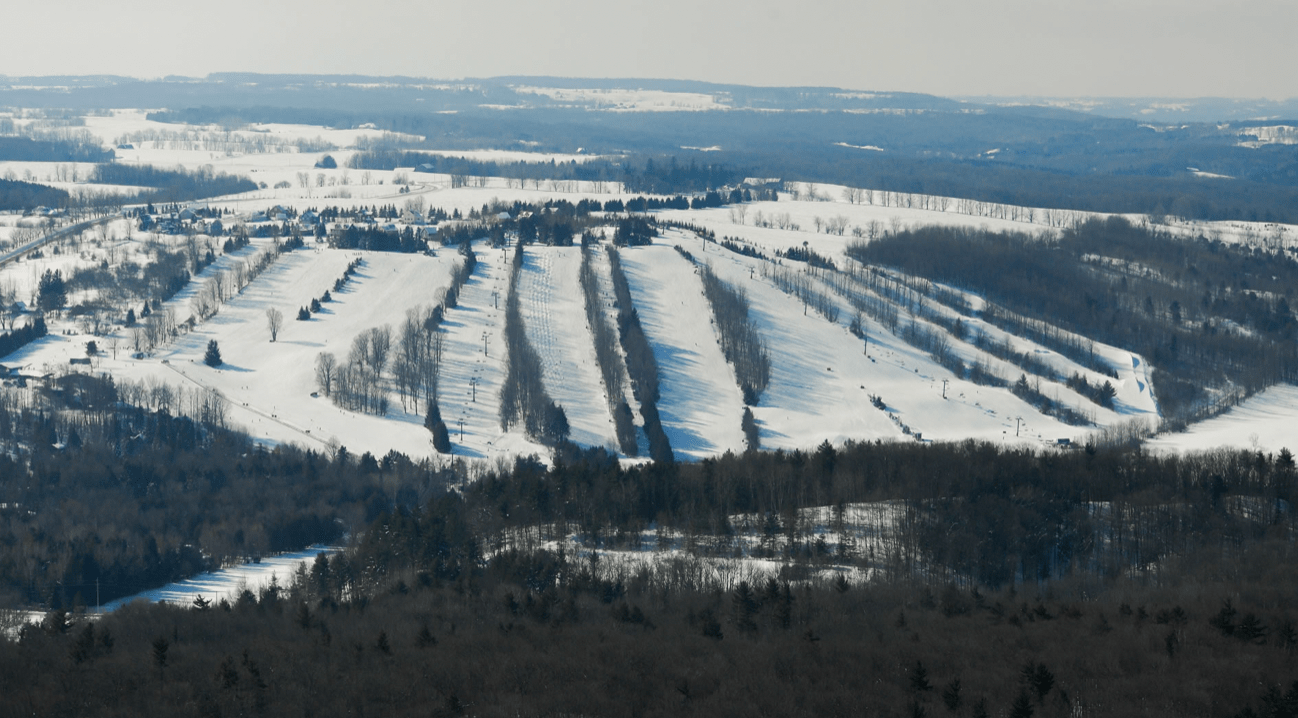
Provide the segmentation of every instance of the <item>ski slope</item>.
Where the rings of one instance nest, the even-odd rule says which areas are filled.
[[[551,398],[563,407],[571,429],[570,440],[582,446],[606,446],[616,451],[616,434],[596,360],[593,337],[587,323],[579,276],[582,259],[582,247],[533,248],[526,251],[519,281],[520,307],[529,341],[540,357],[543,383]]]
[[[1181,432],[1161,435],[1147,442],[1147,446],[1156,450],[1191,452],[1220,447],[1242,448],[1265,452],[1277,452],[1284,447],[1298,454],[1298,386],[1285,384],[1272,387],[1252,397],[1221,415],[1193,425]]]
[[[500,426],[500,391],[504,379],[505,343],[503,338],[504,310],[509,278],[509,250],[479,248],[477,269],[462,290],[456,307],[447,311],[442,326],[445,338],[440,379],[439,402],[442,417],[448,427],[454,455],[460,457],[506,461],[517,455],[549,456],[547,448],[527,438],[517,427],[507,433]]]
[[[710,308],[703,294],[701,282],[690,263],[669,246],[657,244],[621,250],[621,260],[644,331],[653,349],[659,372],[660,400],[657,405],[663,427],[677,458],[695,460],[730,451],[741,452],[745,447],[741,426],[743,408],[742,397],[731,368],[726,362],[717,341]]]
[[[680,243],[701,261],[708,261],[719,277],[747,291],[753,319],[766,340],[772,363],[772,383],[753,412],[759,423],[763,448],[808,448],[824,441],[892,439],[956,440],[966,438],[1013,442],[1052,443],[1056,438],[1079,437],[1093,428],[1069,426],[1039,412],[1007,390],[977,385],[953,376],[951,372],[866,317],[869,357],[862,342],[848,331],[846,317],[852,316],[844,305],[838,324],[829,322],[761,276],[759,261],[710,246],[707,252],[693,233],[673,233],[664,240]],[[876,409],[869,401],[871,394],[881,397],[887,409]],[[910,438],[902,430],[903,424],[911,430]],[[948,381],[944,399],[942,380]]]

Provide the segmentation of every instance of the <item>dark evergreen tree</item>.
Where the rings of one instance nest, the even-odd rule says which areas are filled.
[[[46,269],[39,281],[37,304],[42,311],[55,311],[63,309],[67,302],[67,287],[60,270],[54,270]]]
[[[217,341],[213,339],[208,342],[203,360],[205,364],[211,367],[221,366],[223,362]]]

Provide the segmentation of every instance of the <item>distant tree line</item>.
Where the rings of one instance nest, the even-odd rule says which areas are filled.
[[[71,196],[67,191],[39,184],[13,180],[0,179],[0,211],[28,210],[41,206],[56,208],[64,208],[73,204]]]
[[[391,170],[403,167],[412,167],[423,171],[463,177],[503,177],[522,188],[548,186],[556,182],[587,182],[607,184],[610,191],[619,182],[624,192],[640,192],[652,194],[701,193],[737,184],[745,176],[741,170],[721,164],[699,163],[692,159],[688,165],[672,157],[646,157],[643,162],[594,158],[583,161],[553,162],[485,162],[424,152],[380,149],[354,153],[347,164],[351,169]],[[721,206],[719,202],[706,206]]]
[[[79,162],[90,163],[111,162],[115,156],[113,151],[104,149],[98,145],[72,139],[34,139],[29,137],[0,135],[0,161],[47,162]]]
[[[154,188],[153,192],[146,192],[135,198],[136,202],[178,202],[255,191],[259,186],[249,179],[216,172],[207,167],[191,171],[180,169],[167,170],[146,165],[129,165],[113,163],[96,165],[89,178],[89,182],[101,184],[137,186]]]

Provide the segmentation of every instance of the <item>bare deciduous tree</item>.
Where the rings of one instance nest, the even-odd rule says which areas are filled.
[[[273,307],[266,310],[267,323],[271,336],[271,342],[275,342],[278,334],[283,325],[283,313],[279,310]]]

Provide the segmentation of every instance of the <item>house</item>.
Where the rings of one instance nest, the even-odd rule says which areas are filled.
[[[192,222],[200,216],[193,210],[188,207],[180,212],[178,216],[180,220]]]
[[[135,148],[133,144],[129,143],[125,143],[117,145],[116,149],[121,150],[134,150]]]
[[[224,232],[224,226],[220,219],[213,219],[207,228],[207,234],[214,237],[221,236]]]
[[[318,224],[320,220],[318,213],[311,210],[302,213],[299,217],[299,223],[305,226],[312,226]]]
[[[74,357],[70,359],[70,365],[81,365],[90,366],[92,362],[89,357]]]

